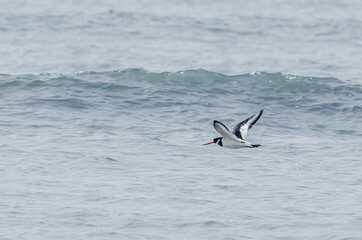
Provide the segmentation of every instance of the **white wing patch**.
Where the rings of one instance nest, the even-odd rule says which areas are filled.
[[[229,130],[225,125],[218,121],[214,120],[214,121],[213,125],[216,131],[225,139],[233,139],[238,141],[239,143],[240,141],[240,139],[239,139],[231,132]]]
[[[258,121],[261,116],[263,112],[263,110],[262,110],[257,114],[256,114],[245,120],[236,125],[233,131],[234,134],[239,138],[245,140],[246,137],[249,129],[251,129],[254,124]]]

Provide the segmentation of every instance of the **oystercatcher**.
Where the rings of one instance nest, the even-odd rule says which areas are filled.
[[[204,146],[209,144],[216,143],[222,147],[230,148],[234,149],[247,147],[252,148],[262,146],[259,144],[253,144],[244,140],[247,134],[249,129],[251,129],[254,124],[258,121],[264,111],[262,109],[260,112],[246,119],[235,126],[233,132],[230,132],[228,128],[222,123],[214,119],[213,125],[216,130],[223,137],[214,138],[211,142],[203,144]]]

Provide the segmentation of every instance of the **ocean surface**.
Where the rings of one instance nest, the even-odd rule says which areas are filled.
[[[5,1],[0,2],[0,240],[37,239],[277,239],[362,240],[362,14],[362,1],[289,1],[285,0],[265,1],[192,1],[118,1],[114,0],[98,1]],[[212,126],[213,120],[219,120],[231,129],[238,123],[261,110],[265,112],[248,134],[247,141],[263,145],[258,148],[228,149],[215,145],[201,146],[219,135]]]

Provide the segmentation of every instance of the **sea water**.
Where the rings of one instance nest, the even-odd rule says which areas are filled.
[[[362,239],[362,234],[362,83],[361,79],[362,33],[361,3],[357,1],[305,1],[301,2],[279,1],[110,1],[88,1],[2,1],[0,12],[1,55],[0,62],[0,239],[292,239]],[[230,128],[261,110],[265,112],[247,135],[247,140],[263,146],[251,149],[225,149],[215,144],[201,146],[219,135],[212,126],[213,119],[220,121]]]

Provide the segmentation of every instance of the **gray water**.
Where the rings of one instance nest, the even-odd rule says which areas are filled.
[[[0,135],[0,239],[292,239],[362,239],[362,157],[362,82],[361,78],[362,4],[357,1],[251,1],[108,1],[0,1]],[[248,134],[247,141],[263,145],[259,148],[234,150],[222,148],[215,144],[201,146],[219,136],[212,126],[213,119],[219,120],[232,129],[234,125],[261,110],[265,112]]]

